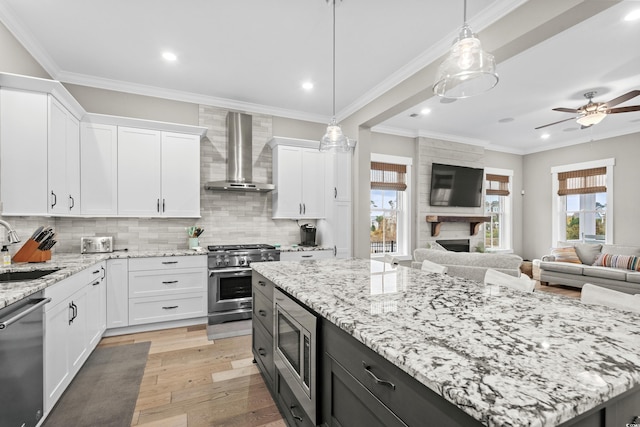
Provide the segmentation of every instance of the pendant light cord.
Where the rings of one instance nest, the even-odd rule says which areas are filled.
[[[336,16],[335,12],[336,6],[336,0],[331,0],[333,4],[333,46],[332,44],[333,55],[332,59],[333,63],[332,86],[333,94],[332,117],[335,118],[335,110],[336,100],[335,102],[336,94],[336,61]]]
[[[463,24],[466,24],[467,22],[467,0],[464,0],[463,17]]]

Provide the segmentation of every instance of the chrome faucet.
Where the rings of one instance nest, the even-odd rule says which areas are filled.
[[[19,243],[20,239],[17,234],[15,230],[13,230],[9,224],[5,221],[4,220],[0,220],[0,225],[7,229],[7,233],[8,239],[10,244]]]

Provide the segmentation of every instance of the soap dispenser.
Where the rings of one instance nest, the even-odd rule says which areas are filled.
[[[11,257],[9,253],[8,249],[6,245],[5,244],[2,248],[2,250],[0,251],[2,254],[2,265],[5,266],[10,266],[11,264]]]

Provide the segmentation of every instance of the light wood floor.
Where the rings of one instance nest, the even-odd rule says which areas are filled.
[[[250,335],[208,341],[205,324],[196,326],[104,338],[99,346],[112,346],[151,341],[151,346],[132,422],[132,427],[286,427],[253,361]],[[542,286],[538,281],[535,292],[548,292],[578,299],[581,292],[575,288],[554,285]]]
[[[151,341],[151,346],[131,426],[144,427],[259,427],[286,427],[272,398],[253,361],[250,335],[211,341],[207,340],[205,324],[197,326],[104,338],[99,345],[110,346]]]

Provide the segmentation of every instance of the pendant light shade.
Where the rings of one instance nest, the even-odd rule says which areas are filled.
[[[333,74],[332,78],[333,98],[332,121],[328,124],[326,132],[320,141],[319,150],[323,152],[329,151],[340,152],[347,152],[355,145],[355,141],[351,140],[344,135],[340,126],[336,121],[335,116],[335,68],[336,70],[335,61],[336,32],[335,29],[335,14],[336,0],[327,0],[327,2],[331,2],[333,7],[333,59]]]
[[[454,43],[445,61],[440,65],[433,90],[436,95],[448,98],[467,98],[487,91],[493,88],[498,82],[494,57],[482,49],[481,43],[466,23],[466,0],[464,4],[464,22],[459,36]]]

